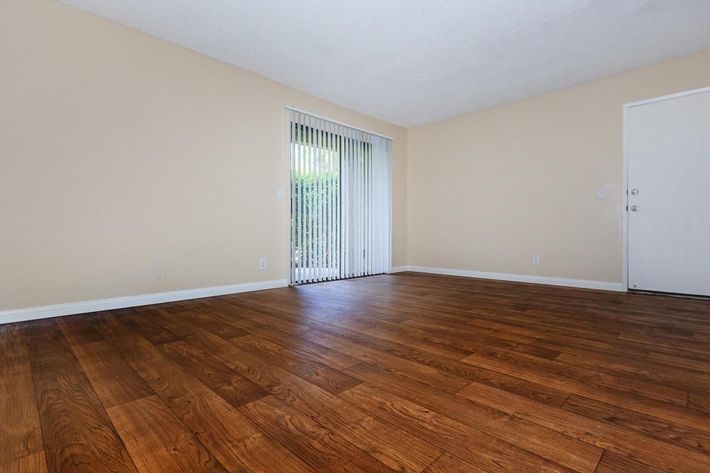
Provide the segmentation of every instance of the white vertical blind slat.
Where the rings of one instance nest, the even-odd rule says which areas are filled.
[[[343,265],[343,270],[342,277],[346,278],[349,277],[349,265],[350,257],[349,253],[350,233],[350,216],[349,195],[350,169],[349,165],[350,157],[350,139],[345,132],[342,137],[343,143],[343,161],[341,173],[342,185],[341,183],[342,201],[341,208],[343,213],[341,221],[342,223],[342,237],[343,244],[341,260]]]
[[[372,268],[372,248],[373,250],[372,233],[373,229],[372,222],[372,214],[374,209],[372,207],[372,158],[371,143],[367,151],[367,155],[366,164],[367,170],[366,174],[367,178],[367,189],[366,193],[367,201],[367,230],[366,261],[365,265],[367,270],[368,275],[373,273]]]
[[[307,235],[308,219],[308,212],[307,208],[308,204],[308,184],[304,177],[307,175],[308,161],[308,148],[306,145],[308,139],[307,134],[307,127],[308,121],[306,117],[301,115],[301,178],[301,182],[302,194],[301,199],[302,203],[301,224],[301,238],[302,242],[301,251],[301,280],[305,281],[307,277],[306,271],[308,258],[308,239]]]
[[[348,244],[348,223],[349,217],[347,192],[349,176],[348,169],[348,151],[349,141],[346,135],[342,133],[341,137],[342,147],[341,174],[341,260],[341,278],[347,278],[348,256],[347,252]]]
[[[352,214],[350,204],[352,197],[352,170],[351,166],[353,146],[350,136],[350,131],[346,129],[345,134],[345,181],[343,187],[345,198],[345,219],[343,219],[343,238],[345,238],[345,277],[348,278],[351,276],[352,246],[352,236],[350,231],[352,227]]]
[[[379,208],[376,204],[377,181],[377,177],[374,159],[374,148],[376,144],[373,136],[371,147],[369,161],[369,174],[370,184],[369,188],[370,202],[370,217],[369,248],[369,268],[372,274],[376,274],[378,267],[377,263],[378,253],[377,254],[378,244],[376,237],[377,227],[377,217]]]
[[[351,204],[351,208],[353,213],[353,232],[352,273],[354,277],[359,276],[359,260],[358,256],[360,247],[359,232],[361,225],[361,221],[360,214],[361,208],[359,200],[360,196],[360,178],[359,165],[360,161],[359,146],[359,142],[353,130],[352,142],[353,148],[353,158],[351,164],[353,171],[353,177],[352,184],[354,197]]]
[[[329,270],[331,263],[330,259],[331,255],[330,248],[330,231],[332,223],[332,219],[330,215],[332,200],[330,189],[330,147],[329,143],[330,139],[330,125],[327,121],[324,125],[324,171],[324,219],[325,223],[324,228],[324,258],[322,280],[329,281]]]
[[[348,211],[350,212],[348,237],[349,241],[348,248],[348,261],[349,267],[348,276],[352,277],[357,275],[356,261],[357,241],[357,225],[358,221],[356,213],[357,209],[355,203],[357,200],[357,176],[355,163],[357,159],[356,154],[356,144],[353,138],[349,136],[350,146],[350,159],[348,165],[348,170],[351,177],[346,188],[349,199]]]
[[[312,216],[313,202],[312,179],[305,181],[307,190],[306,196],[306,208],[304,214],[306,221],[306,228],[304,232],[304,237],[306,257],[304,258],[305,274],[305,282],[311,281],[312,275],[312,256],[313,238],[312,225],[313,221]],[[306,175],[312,175],[313,168],[312,164],[313,158],[312,133],[311,118],[306,116],[306,136],[308,145],[306,148],[307,157],[306,164]]]
[[[375,177],[375,189],[373,193],[373,198],[375,201],[379,201],[383,182],[381,173],[377,165],[377,161],[375,158],[375,151],[373,148],[373,165]],[[375,271],[380,273],[383,259],[382,251],[383,247],[381,239],[375,238]],[[383,206],[377,205],[377,210],[375,218],[375,224],[377,228],[381,228]]]
[[[367,194],[367,144],[363,141],[360,146],[362,158],[361,159],[361,168],[362,176],[361,180],[362,186],[362,195],[361,199],[362,217],[361,245],[362,249],[361,258],[361,275],[367,275],[367,243],[368,221],[368,214],[369,212]]]
[[[315,130],[316,136],[314,150],[315,148],[315,198],[316,202],[315,223],[316,229],[315,236],[316,240],[315,263],[315,270],[314,281],[321,281],[321,269],[323,252],[322,251],[322,229],[323,225],[322,210],[322,174],[321,163],[322,139],[322,132],[319,126]]]
[[[320,215],[322,220],[320,234],[321,242],[320,247],[321,251],[320,264],[320,281],[326,280],[327,262],[327,227],[329,223],[327,212],[328,205],[327,186],[327,123],[324,123],[320,134],[321,136],[320,166],[321,174],[320,182],[321,194],[321,204]]]
[[[289,280],[295,280],[294,267],[295,262],[294,255],[294,251],[295,247],[294,243],[295,233],[295,226],[293,222],[293,218],[294,212],[292,208],[294,204],[293,197],[296,194],[295,189],[295,183],[294,179],[289,179],[290,195],[290,217],[289,215],[290,223],[289,256]],[[294,162],[293,160],[295,143],[294,138],[295,125],[293,120],[289,120],[289,153],[290,157],[289,162],[289,173],[293,175],[293,168]]]
[[[304,225],[303,221],[304,209],[304,193],[303,182],[301,178],[303,174],[304,148],[302,145],[303,141],[303,118],[301,114],[297,114],[296,121],[298,128],[297,157],[297,164],[298,173],[297,177],[298,197],[298,214],[296,219],[299,245],[298,243],[298,282],[303,280],[304,253],[303,250],[303,231]]]
[[[328,124],[328,137],[327,141],[328,147],[328,204],[329,231],[327,240],[328,246],[327,280],[332,279],[332,273],[335,261],[334,260],[334,247],[333,249],[335,224],[334,213],[334,208],[335,202],[333,176],[334,175],[333,128],[332,124]]]
[[[358,148],[359,156],[358,160],[359,184],[360,195],[358,199],[359,203],[360,218],[359,219],[360,227],[358,235],[359,241],[359,247],[358,258],[359,266],[358,275],[360,276],[364,275],[364,259],[365,255],[364,248],[364,239],[366,228],[366,211],[365,188],[366,183],[365,168],[365,150],[363,142],[358,142]]]
[[[321,241],[320,248],[321,252],[320,263],[320,280],[323,281],[326,279],[327,263],[327,227],[329,223],[327,212],[328,205],[327,186],[327,122],[324,123],[320,133],[321,139],[321,145],[319,165],[320,169],[321,209],[320,208],[321,226],[320,235]]]
[[[330,165],[329,184],[329,194],[330,210],[329,215],[331,224],[329,236],[328,240],[329,244],[329,250],[328,279],[331,280],[334,278],[334,269],[336,266],[336,250],[335,245],[337,232],[336,231],[338,223],[336,218],[335,207],[337,204],[337,197],[335,192],[336,188],[335,183],[335,173],[337,172],[335,166],[336,155],[335,150],[335,135],[332,123],[329,127],[329,161]]]
[[[331,213],[333,201],[331,185],[331,179],[332,173],[331,169],[332,161],[331,156],[330,135],[330,123],[325,123],[325,154],[324,167],[325,171],[324,190],[325,200],[324,217],[327,224],[325,228],[324,243],[324,273],[323,277],[326,281],[330,279],[330,270],[332,263],[331,259],[332,253],[330,248],[332,239],[332,227],[333,221]]]
[[[355,267],[355,276],[360,277],[362,273],[363,244],[362,240],[364,224],[363,190],[363,152],[363,148],[359,133],[356,142],[356,158],[354,164],[356,172],[356,185],[357,191],[355,208],[356,212],[356,228]]]

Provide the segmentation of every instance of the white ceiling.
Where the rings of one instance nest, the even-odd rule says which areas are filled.
[[[411,127],[505,103],[710,48],[710,0],[252,0],[61,0],[61,1],[197,51],[363,113],[406,127]]]

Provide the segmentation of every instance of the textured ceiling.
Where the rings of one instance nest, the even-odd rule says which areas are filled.
[[[276,0],[61,0],[61,1],[197,51],[363,113],[407,127],[411,127],[513,101],[710,48],[710,0]]]

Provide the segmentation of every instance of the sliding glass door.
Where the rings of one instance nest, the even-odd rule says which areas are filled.
[[[296,284],[370,275],[388,272],[391,268],[391,140],[301,112],[289,110],[291,215],[290,282]]]

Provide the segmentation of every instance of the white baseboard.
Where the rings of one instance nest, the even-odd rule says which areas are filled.
[[[201,288],[158,293],[58,304],[0,311],[0,324],[17,322],[100,311],[201,298],[284,287],[289,283],[285,279],[249,283]],[[418,266],[398,266],[392,268],[391,273],[408,271],[486,279],[521,282],[622,292],[627,291],[622,283],[514,274]]]
[[[183,290],[149,294],[67,303],[34,307],[5,310],[0,311],[0,324],[40,319],[123,308],[217,296],[269,289],[285,287],[289,284],[286,279],[275,280]]]
[[[393,272],[398,272],[407,271],[476,278],[520,282],[550,285],[592,289],[621,292],[626,292],[626,288],[622,283],[564,278],[559,278],[531,275],[487,272],[444,268],[416,266],[403,266],[397,267],[397,271],[393,268]]]

